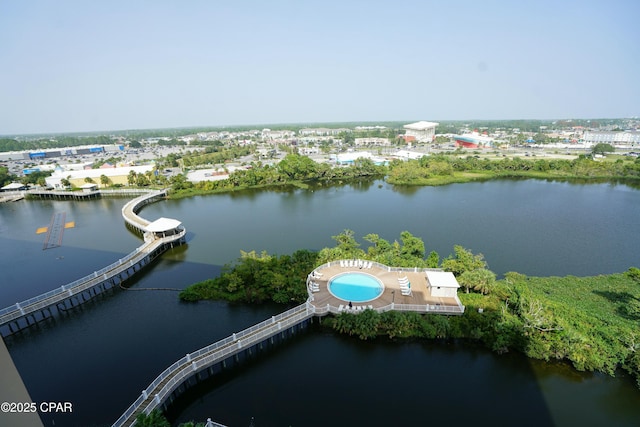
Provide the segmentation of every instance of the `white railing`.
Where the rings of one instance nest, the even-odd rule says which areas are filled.
[[[228,357],[278,333],[287,329],[296,324],[313,316],[322,316],[330,313],[337,314],[341,312],[339,308],[328,304],[324,306],[314,306],[308,300],[306,303],[286,311],[216,342],[186,355],[164,370],[142,393],[138,398],[112,426],[121,427],[134,414],[138,411],[145,401],[150,401],[143,410],[147,414],[157,407],[181,384],[196,373]],[[396,304],[392,304],[374,309],[381,313],[391,310],[425,312],[435,312],[451,314],[464,314],[464,306],[451,306]],[[162,385],[161,389],[155,390]]]
[[[157,239],[145,239],[144,243],[123,258],[101,269],[51,291],[36,296],[0,310],[0,325],[44,308],[50,305],[68,298],[94,286],[130,268],[163,244],[182,239],[187,234],[184,228],[177,234]],[[166,190],[149,192],[127,203],[125,207],[132,206],[132,214],[134,218],[149,223],[148,221],[138,216],[133,210],[142,202],[166,194]],[[123,207],[122,214],[125,220],[130,222]]]
[[[144,413],[149,413],[163,402],[167,396],[188,378],[197,372],[225,359],[229,356],[241,351],[313,316],[312,308],[309,304],[305,303],[277,315],[189,354],[175,362],[161,373],[142,393],[138,398],[112,426],[119,427],[125,424],[140,408],[145,401],[151,399],[144,409]],[[167,378],[171,378],[157,392],[155,391]]]
[[[25,315],[39,310],[68,298],[88,289],[134,266],[141,260],[160,246],[167,243],[181,239],[187,233],[184,229],[181,232],[175,235],[153,240],[145,243],[123,258],[98,271],[92,273],[54,290],[45,293],[0,310],[0,325]]]
[[[155,198],[166,195],[166,190],[149,192],[130,201],[124,205],[121,211],[123,217],[127,223],[142,230],[151,222],[137,215],[136,211],[139,211],[140,207],[148,203]]]
[[[331,261],[316,267],[314,270],[319,270],[327,267],[336,266],[340,266],[340,262],[357,261],[362,261],[371,262],[373,266],[377,267],[381,269],[386,270],[390,272],[405,272],[409,273],[433,271],[444,271],[439,268],[429,268],[407,267],[391,267],[381,263],[374,261],[367,260],[363,259],[342,259],[344,260]]]

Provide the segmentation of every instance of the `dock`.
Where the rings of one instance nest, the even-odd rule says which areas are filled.
[[[66,213],[64,212],[55,212],[52,216],[47,232],[43,246],[43,250],[49,249],[61,246],[62,242],[63,235],[65,223]]]
[[[186,231],[179,221],[173,220],[168,222],[170,228],[156,231],[147,229],[151,222],[136,215],[143,205],[166,198],[166,190],[148,192],[128,202],[122,209],[122,215],[127,226],[143,237],[144,243],[129,254],[104,268],[63,286],[0,310],[0,335],[7,336],[30,327],[85,303],[102,293],[119,286],[126,280],[147,266],[156,258],[170,248],[185,242]],[[65,216],[54,214],[47,236],[44,249],[61,244]],[[168,224],[165,218],[163,223]]]

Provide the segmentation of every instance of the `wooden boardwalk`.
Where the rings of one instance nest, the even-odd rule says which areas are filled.
[[[43,246],[43,250],[54,248],[61,246],[63,237],[66,214],[65,212],[55,212],[52,216],[45,238]]]
[[[170,366],[162,373],[143,391],[141,395],[113,425],[113,427],[130,426],[134,423],[137,416],[144,411],[147,414],[160,405],[169,397],[174,390],[180,386],[188,379],[200,372],[235,355],[252,347],[309,319],[314,316],[314,309],[309,304],[305,303],[251,327],[185,356]]]
[[[149,192],[129,202],[123,207],[122,214],[126,222],[144,235],[144,243],[133,251],[123,258],[102,269],[61,287],[35,297],[0,310],[0,326],[5,325],[13,333],[12,325],[19,329],[22,327],[17,323],[18,319],[26,319],[27,327],[30,326],[29,318],[31,317],[35,323],[46,318],[46,313],[51,314],[49,307],[56,306],[78,295],[84,303],[83,293],[91,290],[110,281],[115,285],[115,278],[126,279],[146,265],[168,247],[183,240],[187,231],[183,228],[179,233],[161,238],[145,232],[145,227],[150,223],[146,219],[139,217],[136,213],[141,206],[164,197],[167,191]],[[56,227],[58,217],[54,216],[49,232]],[[34,315],[40,311],[42,319],[38,320]],[[64,228],[64,215],[61,223]],[[62,236],[59,233],[58,243]],[[47,241],[53,237],[49,236]]]

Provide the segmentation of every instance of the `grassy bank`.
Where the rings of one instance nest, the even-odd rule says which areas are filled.
[[[323,323],[334,330],[364,339],[370,339],[378,336],[424,338],[460,338],[477,340],[496,352],[520,351],[530,357],[545,360],[566,360],[578,370],[599,371],[612,375],[621,367],[634,377],[640,388],[640,282],[636,274],[625,273],[587,277],[529,277],[516,273],[508,273],[505,279],[497,282],[489,295],[459,293],[466,310],[463,316],[419,315],[415,313],[390,312],[381,314],[371,311],[362,317],[345,314],[323,319]]]

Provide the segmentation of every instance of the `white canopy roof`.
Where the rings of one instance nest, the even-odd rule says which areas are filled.
[[[162,232],[171,230],[175,229],[181,225],[180,221],[173,219],[162,217],[150,223],[146,228],[147,231],[152,232]]]
[[[424,130],[437,127],[440,123],[424,121],[419,121],[419,122],[409,124],[402,126],[406,129],[417,130]]]
[[[455,288],[459,288],[460,286],[455,277],[453,273],[449,272],[439,271],[427,271],[426,276],[430,286],[442,287]]]
[[[20,183],[13,182],[1,188],[3,190],[15,190],[20,189],[25,187],[27,186],[21,183]]]

